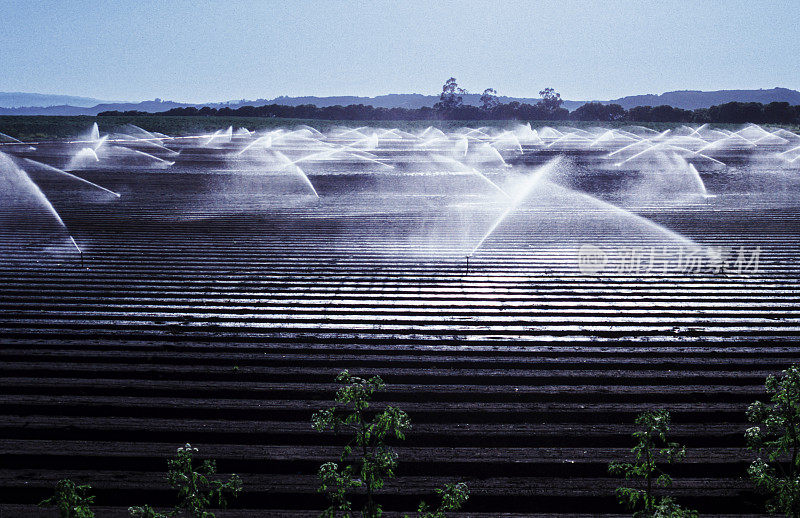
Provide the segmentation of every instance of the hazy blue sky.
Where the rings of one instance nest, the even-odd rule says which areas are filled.
[[[626,95],[684,89],[770,88],[777,86],[800,89],[800,1],[719,0],[493,1],[308,1],[83,1],[0,0],[0,90],[84,95],[113,100],[166,99],[197,102],[265,98],[281,95],[373,95],[389,93],[437,93],[450,75],[472,92],[491,87],[508,96],[535,96],[543,86],[553,86],[567,99],[608,99]]]

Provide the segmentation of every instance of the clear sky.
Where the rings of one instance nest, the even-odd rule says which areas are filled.
[[[444,80],[455,75],[460,85],[476,93],[493,86],[501,95],[533,97],[547,85],[573,100],[608,99],[628,95],[692,88],[701,90],[786,87],[800,90],[800,0],[588,0],[456,1],[428,0],[252,1],[0,0],[0,90],[89,96],[107,100],[165,99],[192,102],[269,98],[281,95],[376,95],[390,93],[438,93]]]

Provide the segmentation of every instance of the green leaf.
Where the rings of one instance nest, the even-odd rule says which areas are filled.
[[[61,479],[56,485],[54,495],[40,502],[38,506],[47,507],[57,507],[61,518],[94,518],[94,513],[89,506],[94,503],[94,496],[87,494],[91,488],[89,485],[76,485],[71,479]]]
[[[633,432],[634,445],[631,449],[632,462],[610,462],[608,469],[610,474],[633,480],[639,480],[643,490],[624,486],[616,489],[618,501],[632,511],[635,516],[652,516],[658,500],[656,496],[648,491],[648,487],[670,487],[673,481],[663,470],[662,465],[680,462],[685,456],[685,447],[667,440],[671,418],[667,411],[659,409],[639,414],[634,421],[639,428]]]
[[[366,379],[355,376],[344,370],[335,378],[339,386],[335,398],[339,406],[313,413],[312,420],[314,428],[321,431],[333,428],[335,433],[348,432],[348,440],[339,457],[341,463],[328,462],[321,465],[318,474],[320,484],[318,491],[326,494],[330,505],[323,511],[322,517],[349,516],[352,511],[351,491],[358,488],[367,498],[362,512],[364,516],[376,517],[382,515],[382,507],[375,499],[387,480],[394,478],[398,461],[397,453],[390,447],[389,440],[403,440],[411,425],[409,416],[401,410],[391,406],[375,413],[369,410],[374,394],[386,387],[384,381],[378,376]],[[443,503],[434,511],[430,511],[423,502],[418,510],[420,516],[439,517],[449,510],[454,510],[461,506],[468,496],[466,484],[447,485],[440,494]]]
[[[795,364],[777,376],[768,376],[765,382],[765,388],[769,398],[769,402],[756,401],[747,408],[747,419],[755,425],[746,430],[745,437],[749,449],[754,453],[755,457],[748,469],[748,475],[756,488],[768,497],[766,506],[768,511],[797,516],[800,511],[800,370]]]

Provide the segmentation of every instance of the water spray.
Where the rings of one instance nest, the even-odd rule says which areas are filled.
[[[83,253],[81,249],[76,242],[72,235],[70,235],[69,238],[74,246],[78,252],[80,256],[81,266],[81,268],[84,268],[84,264]]]
[[[559,156],[541,167],[528,177],[521,188],[506,209],[494,222],[472,250],[469,255],[475,254],[500,225],[519,205],[531,192],[538,184],[542,178],[561,162],[561,157]]]
[[[93,187],[119,198],[120,194],[83,178],[63,170],[31,159],[25,158],[24,160],[28,163],[45,170],[60,174]]]

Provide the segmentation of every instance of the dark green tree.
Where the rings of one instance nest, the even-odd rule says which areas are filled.
[[[674,107],[667,105],[662,105],[651,108],[651,121],[668,122],[691,122],[693,117],[693,112],[679,108]]]
[[[496,91],[492,88],[488,88],[484,90],[484,91],[480,99],[482,109],[487,112],[491,112],[495,108],[498,106],[499,102]]]
[[[440,101],[433,106],[439,111],[452,111],[462,106],[463,102],[461,95],[468,93],[466,90],[459,87],[455,78],[451,77],[444,83],[440,97]]]
[[[698,516],[696,511],[683,509],[668,496],[657,496],[654,489],[670,487],[672,483],[671,477],[660,468],[659,463],[668,464],[682,460],[685,455],[685,448],[673,442],[667,442],[666,438],[669,431],[670,417],[669,412],[662,410],[641,413],[634,422],[640,427],[633,435],[636,443],[631,450],[634,457],[633,462],[624,463],[612,462],[609,466],[610,473],[629,479],[640,480],[639,487],[619,487],[616,491],[619,501],[633,511],[634,518],[646,518],[666,516],[691,518]]]
[[[800,368],[795,365],[782,372],[779,376],[770,376],[766,379],[765,388],[771,399],[768,403],[756,401],[748,409],[747,415],[749,420],[757,425],[746,430],[746,439],[749,447],[757,456],[748,469],[748,473],[756,488],[768,496],[767,511],[793,517],[800,517]]]
[[[57,507],[60,518],[93,518],[95,515],[89,506],[94,503],[94,496],[88,495],[91,485],[76,485],[71,479],[62,479],[56,485],[54,495],[40,502],[39,505],[43,507]]]
[[[563,102],[559,93],[555,92],[553,88],[548,87],[539,92],[541,99],[537,104],[537,105],[546,112],[553,113],[557,111],[561,106]]]
[[[570,114],[570,119],[574,120],[593,121],[612,121],[621,120],[626,115],[626,111],[618,104],[604,104],[597,102],[590,102],[579,107]]]
[[[763,121],[768,123],[789,124],[793,122],[795,117],[794,111],[788,102],[771,102],[763,107]]]

